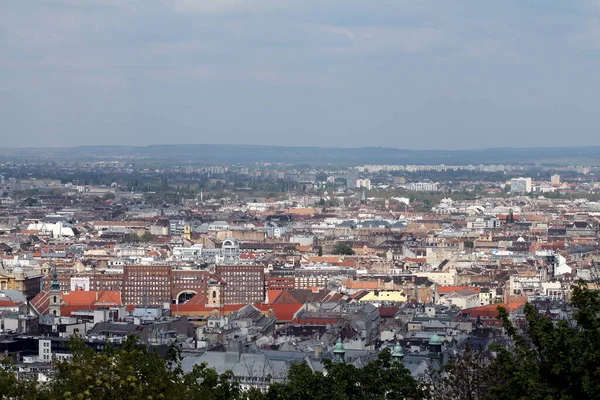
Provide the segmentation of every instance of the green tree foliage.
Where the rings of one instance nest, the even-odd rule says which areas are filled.
[[[296,252],[296,246],[294,245],[288,245],[283,248],[284,253],[285,252],[288,253],[292,253]]]
[[[566,320],[555,321],[538,312],[530,303],[525,306],[525,324],[522,330],[517,329],[511,322],[505,308],[499,307],[500,316],[509,339],[509,344],[505,346],[493,345],[491,349],[494,353],[469,350],[459,358],[450,361],[442,374],[434,375],[436,399],[507,400],[517,399],[528,400],[573,400],[600,399],[600,296],[598,291],[588,289],[585,284],[580,283],[573,288],[571,304],[575,311],[572,321]]]
[[[34,381],[18,380],[10,363],[4,362],[0,370],[0,399],[23,400],[59,400],[103,400],[120,399],[137,400],[180,399],[233,400],[245,398],[237,381],[230,371],[220,375],[204,364],[195,366],[191,372],[185,374],[181,367],[181,359],[177,345],[170,347],[167,357],[163,358],[154,352],[149,352],[146,346],[140,345],[135,337],[131,335],[120,348],[108,346],[101,352],[97,353],[86,345],[81,339],[74,337],[70,344],[72,360],[57,361],[53,378],[48,384],[38,384]]]
[[[205,364],[197,365],[188,374],[182,371],[180,353],[177,346],[171,346],[165,359],[150,351],[132,336],[119,348],[108,346],[98,354],[76,336],[71,342],[72,360],[57,361],[54,377],[48,384],[38,384],[32,381],[17,380],[12,365],[5,361],[0,369],[0,399],[23,400],[35,399],[46,400],[107,400],[116,399],[139,400],[178,399],[201,400],[272,400],[282,399],[299,400],[312,399],[335,400],[358,399],[425,399],[425,389],[410,375],[401,363],[393,362],[388,350],[381,353],[378,358],[362,368],[357,368],[350,364],[323,361],[328,374],[312,371],[306,363],[292,365],[286,383],[274,383],[265,393],[257,389],[241,390],[239,383],[230,371],[220,374]]]
[[[355,253],[351,246],[350,246],[346,244],[338,243],[334,248],[332,252],[332,254],[337,255],[354,255]]]
[[[390,351],[386,349],[379,354],[378,358],[372,361],[362,368],[358,368],[351,364],[343,363],[336,363],[329,360],[323,361],[327,373],[313,372],[306,363],[292,365],[286,383],[273,383],[265,396],[267,400],[294,400],[315,399],[330,400],[373,399],[425,399],[427,394],[425,388],[414,379],[402,363],[392,361]]]
[[[32,399],[36,398],[36,383],[32,381],[18,380],[16,376],[16,368],[10,359],[4,357],[0,357],[0,400],[11,399]]]

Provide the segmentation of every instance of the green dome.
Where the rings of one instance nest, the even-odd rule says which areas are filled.
[[[403,349],[399,342],[396,342],[396,343],[393,349],[392,356],[393,357],[404,357]]]
[[[442,343],[441,339],[438,335],[434,333],[431,337],[429,341],[429,345],[441,345]]]

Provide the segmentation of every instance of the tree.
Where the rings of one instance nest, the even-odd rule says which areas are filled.
[[[517,329],[510,320],[508,312],[502,307],[498,307],[499,315],[509,341],[506,345],[492,345],[489,352],[466,352],[448,364],[442,374],[442,378],[437,380],[436,391],[439,399],[507,400],[511,399],[556,400],[600,399],[600,303],[600,295],[598,291],[589,289],[581,282],[573,287],[571,303],[573,310],[573,320],[567,319],[555,321],[542,314],[530,303],[524,306],[525,321],[522,329]]]
[[[286,383],[275,383],[271,385],[266,395],[267,400],[293,400],[316,399],[330,400],[389,399],[425,399],[427,393],[424,387],[412,377],[402,363],[392,361],[389,349],[384,349],[377,358],[361,368],[345,363],[336,363],[327,359],[323,361],[327,374],[312,371],[306,363],[292,365]]]
[[[286,245],[283,249],[284,252],[289,253],[294,253],[296,250],[296,246],[292,245]]]
[[[36,383],[33,381],[21,380],[17,379],[17,370],[11,359],[2,356],[0,359],[0,399],[13,399],[17,400],[24,399],[22,400],[36,398],[37,391],[36,388]]]
[[[323,250],[322,246],[318,246],[318,256],[321,257],[323,256]]]
[[[139,344],[136,337],[130,335],[119,349],[108,346],[101,352],[97,353],[86,345],[80,338],[74,337],[70,344],[72,359],[57,362],[55,376],[48,386],[40,387],[35,396],[29,398],[109,400],[113,399],[148,400],[162,399],[167,400],[184,398],[193,400],[197,399],[218,400],[239,399],[242,393],[237,380],[229,370],[220,376],[213,368],[208,368],[206,364],[196,365],[190,373],[184,373],[181,367],[181,359],[179,347],[175,344],[170,347],[165,358],[161,358],[157,353],[149,351],[146,346]]]
[[[112,192],[106,192],[102,197],[102,199],[106,201],[115,199],[115,194]]]
[[[339,243],[334,248],[332,254],[337,255],[353,255],[356,253],[355,252],[350,245]]]
[[[487,366],[489,361],[486,353],[480,349],[473,349],[467,346],[463,354],[459,357],[452,357],[441,371],[429,370],[430,379],[434,384],[432,385],[431,398],[438,400],[452,400],[459,399],[478,400],[487,399],[488,391],[488,386],[493,378],[490,375],[491,371]]]

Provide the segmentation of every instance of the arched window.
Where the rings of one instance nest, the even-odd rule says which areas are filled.
[[[213,299],[216,298],[217,292],[214,290],[213,289],[212,296]]]
[[[53,303],[57,303],[57,296],[53,296]]]

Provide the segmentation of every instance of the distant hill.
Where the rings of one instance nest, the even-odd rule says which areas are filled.
[[[112,146],[85,146],[66,148],[0,148],[0,159],[4,161],[16,160],[27,161],[69,161],[118,159],[134,163],[183,165],[250,164],[266,162],[277,163],[320,165],[400,164],[444,164],[448,165],[489,164],[531,164],[535,163],[565,165],[600,165],[600,147],[534,148],[504,148],[473,150],[411,150],[377,147],[345,148],[299,147],[286,146],[192,144],[186,145]]]

